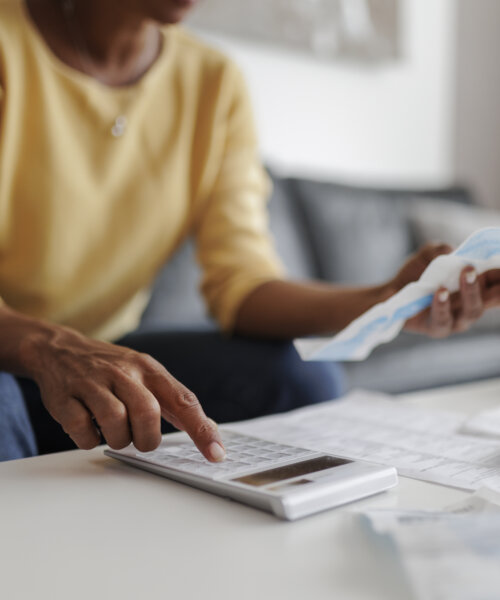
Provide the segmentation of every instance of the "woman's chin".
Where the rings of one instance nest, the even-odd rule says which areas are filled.
[[[196,5],[199,0],[170,0],[164,2],[164,7],[158,16],[160,21],[165,24],[175,24],[181,22]]]

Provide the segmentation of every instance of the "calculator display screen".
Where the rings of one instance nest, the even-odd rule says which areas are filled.
[[[258,487],[317,472],[339,466],[347,464],[352,461],[345,460],[331,456],[321,456],[316,458],[283,466],[233,479],[234,481]]]

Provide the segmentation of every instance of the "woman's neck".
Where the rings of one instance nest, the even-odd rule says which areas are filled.
[[[65,4],[64,0],[26,0],[27,7],[34,22],[50,48],[60,59],[71,67],[81,71],[110,86],[122,86],[134,83],[144,75],[157,59],[161,51],[162,36],[159,25],[141,16],[134,8],[134,3],[125,0],[115,3],[108,0],[73,0]]]

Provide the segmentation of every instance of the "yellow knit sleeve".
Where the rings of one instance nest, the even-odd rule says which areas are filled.
[[[4,92],[3,84],[0,78],[0,111],[1,113],[1,105],[3,101],[4,93]],[[5,303],[2,299],[1,295],[0,296],[0,307],[4,306]],[[2,124],[0,120],[0,134],[2,129]],[[1,79],[1,71],[0,73],[0,77]],[[1,294],[1,290],[0,289],[0,294]],[[0,213],[1,215],[1,210]]]
[[[265,282],[283,277],[284,269],[275,251],[268,227],[267,200],[271,189],[269,180],[258,158],[257,143],[249,98],[242,75],[233,67],[231,73],[231,81],[226,87],[226,110],[223,118],[218,124],[217,131],[221,138],[218,142],[223,145],[217,176],[209,197],[195,225],[195,234],[198,251],[198,259],[202,267],[203,276],[201,289],[210,311],[225,331],[232,329],[239,308],[243,301],[252,291]]]
[[[1,106],[3,102],[4,94],[4,88],[3,86],[1,70],[0,71],[0,115],[1,113]],[[4,306],[6,304],[5,303],[2,298],[1,293],[1,288],[0,290],[0,307]],[[2,130],[2,123],[0,119],[0,134]],[[0,217],[2,211],[0,210]],[[1,209],[1,205],[0,208]]]

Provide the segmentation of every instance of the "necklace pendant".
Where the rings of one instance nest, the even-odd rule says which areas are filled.
[[[119,115],[116,119],[111,129],[111,133],[115,138],[119,138],[123,136],[126,131],[127,125],[127,118],[123,115]]]

